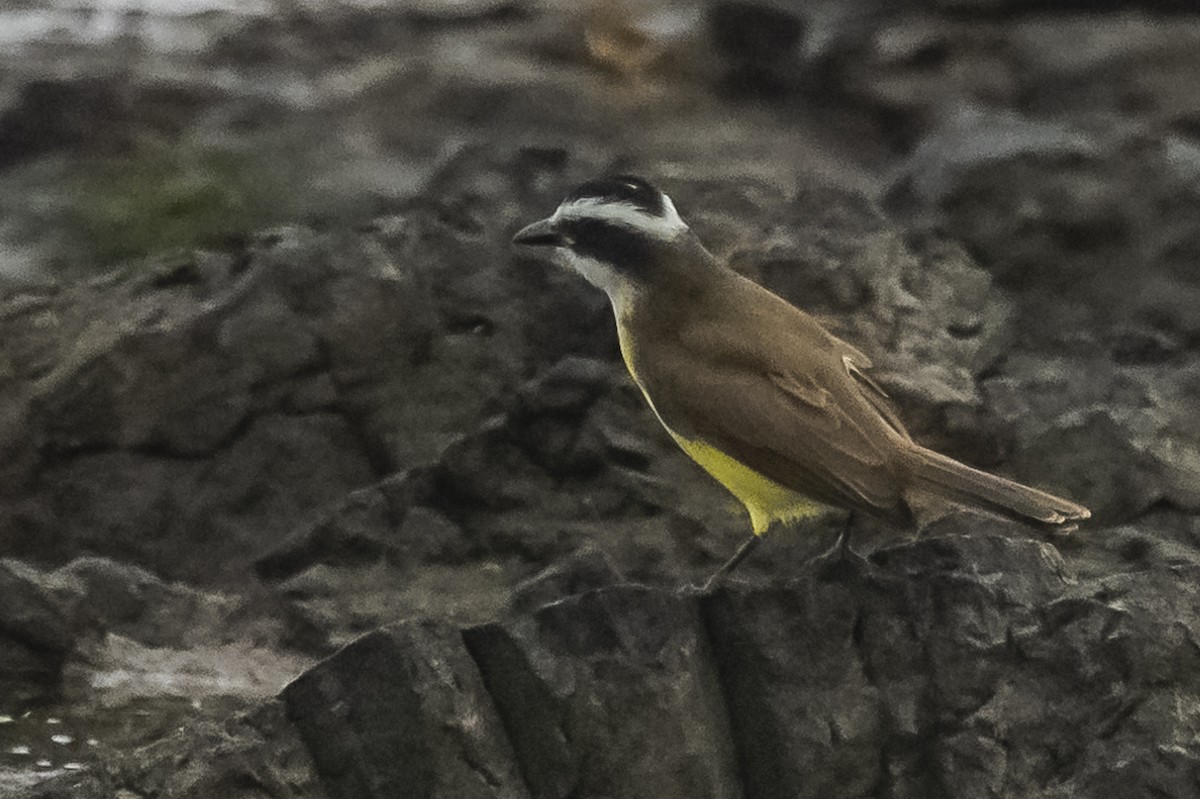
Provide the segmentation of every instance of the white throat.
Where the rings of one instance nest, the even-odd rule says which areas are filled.
[[[632,290],[632,284],[609,265],[601,261],[575,253],[568,249],[563,249],[560,256],[567,268],[578,273],[594,286],[604,291],[615,304],[617,295],[627,293]]]

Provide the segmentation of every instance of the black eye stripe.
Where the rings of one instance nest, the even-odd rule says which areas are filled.
[[[566,198],[567,203],[583,199],[614,203],[625,203],[656,217],[663,217],[665,210],[662,193],[642,179],[632,176],[613,176],[590,181],[581,185]]]
[[[580,256],[587,257],[609,264],[618,272],[633,275],[640,273],[648,265],[660,243],[646,234],[628,226],[604,220],[582,218],[564,220],[561,224],[561,230],[571,241],[571,249]]]

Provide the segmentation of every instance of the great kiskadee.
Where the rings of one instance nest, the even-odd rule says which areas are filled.
[[[708,585],[737,566],[774,522],[792,522],[833,506],[864,513],[898,525],[911,526],[931,508],[972,507],[1043,526],[1061,526],[1090,517],[1089,509],[1063,498],[973,468],[914,443],[880,387],[866,375],[871,361],[854,347],[831,334],[811,316],[726,266],[709,253],[681,218],[670,198],[639,177],[617,176],[590,181],[575,189],[550,217],[521,229],[513,239],[518,244],[552,248],[556,260],[607,293],[612,304],[624,362],[658,419],[684,451],[730,491],[748,510],[753,534]],[[848,524],[837,545],[843,554],[848,553]]]

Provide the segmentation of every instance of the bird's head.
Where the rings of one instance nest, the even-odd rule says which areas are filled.
[[[647,279],[649,272],[669,258],[689,229],[680,217],[668,196],[641,178],[622,175],[601,178],[584,183],[569,194],[550,217],[533,223],[518,232],[513,240],[516,244],[551,248],[557,260],[612,296],[626,287]]]

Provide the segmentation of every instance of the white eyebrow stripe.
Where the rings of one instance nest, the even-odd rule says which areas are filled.
[[[682,220],[677,211],[670,197],[665,194],[661,195],[664,205],[664,213],[667,218],[670,219],[678,220],[680,224],[683,224]]]
[[[664,195],[664,213],[662,217],[652,215],[628,203],[607,201],[593,198],[582,198],[559,206],[552,217],[555,221],[563,219],[595,219],[613,222],[631,227],[661,239],[672,239],[687,230],[687,226],[679,216],[670,199]]]

